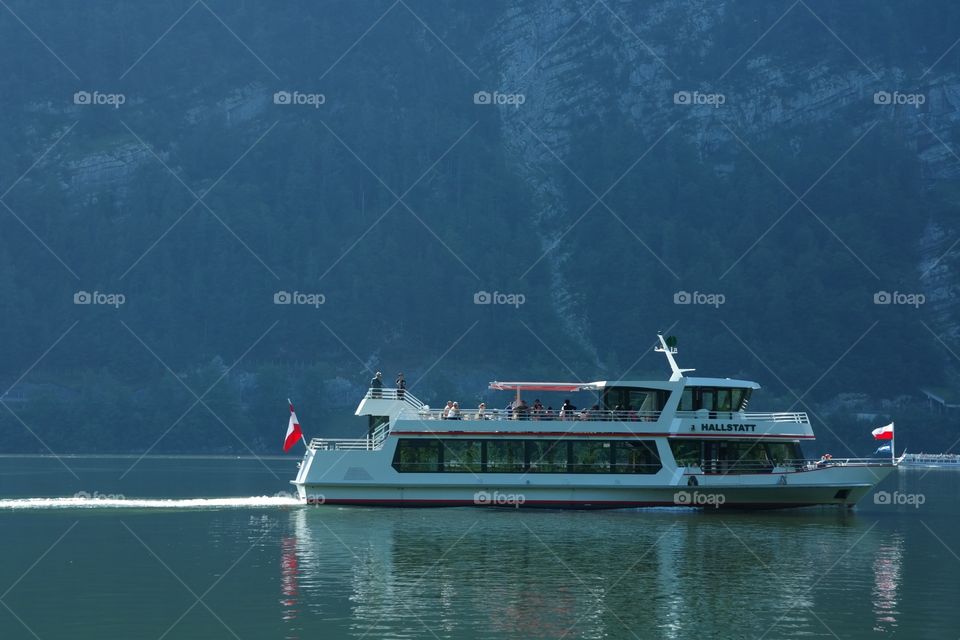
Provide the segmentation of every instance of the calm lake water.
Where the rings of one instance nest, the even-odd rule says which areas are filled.
[[[297,506],[285,496],[296,459],[268,460],[175,458],[143,460],[121,479],[134,458],[64,458],[78,479],[52,458],[0,457],[0,638],[83,639],[124,638],[784,638],[837,637],[957,638],[960,634],[960,471],[901,470],[881,485],[896,504],[876,504],[870,495],[853,511],[819,510],[749,513],[642,510],[582,512],[461,509],[399,510]],[[34,500],[82,493],[107,497],[95,500]]]

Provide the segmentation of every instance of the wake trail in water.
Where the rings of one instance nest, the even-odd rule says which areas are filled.
[[[0,510],[27,509],[89,508],[140,509],[241,508],[260,507],[288,507],[302,505],[301,501],[291,496],[274,496],[218,498],[149,499],[118,497],[75,497],[41,498],[0,499]]]

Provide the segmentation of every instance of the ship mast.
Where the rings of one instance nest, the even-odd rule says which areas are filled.
[[[672,374],[669,381],[676,381],[682,379],[684,373],[695,371],[695,369],[680,369],[673,356],[678,352],[676,346],[669,346],[667,341],[662,334],[658,334],[658,338],[660,345],[654,347],[654,351],[662,352],[666,357],[671,368]],[[675,345],[675,339],[672,339],[673,344]]]

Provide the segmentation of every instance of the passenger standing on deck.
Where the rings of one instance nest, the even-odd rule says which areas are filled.
[[[406,384],[404,375],[401,371],[397,376],[396,383],[395,383],[397,390],[397,399],[401,401],[405,399],[405,394]]]
[[[378,370],[370,383],[371,391],[371,398],[381,398],[382,396],[383,381],[382,380],[382,373]]]

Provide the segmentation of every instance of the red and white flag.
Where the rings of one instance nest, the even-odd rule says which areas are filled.
[[[873,430],[872,434],[876,440],[892,440],[894,436],[894,424],[892,421],[890,424]]]
[[[303,438],[301,427],[293,407],[292,403],[288,398],[288,402],[290,407],[290,417],[283,447],[284,452],[289,451],[297,441]]]

